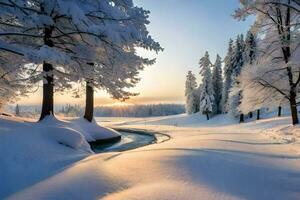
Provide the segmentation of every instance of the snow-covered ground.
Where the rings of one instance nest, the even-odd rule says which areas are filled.
[[[101,124],[116,127],[142,129],[162,132],[170,135],[171,139],[165,142],[151,145],[124,152],[114,152],[98,154],[91,154],[81,148],[75,149],[60,144],[55,134],[55,140],[49,138],[53,130],[41,125],[31,125],[27,123],[13,121],[6,119],[1,119],[0,146],[1,154],[0,174],[1,178],[0,191],[0,199],[5,197],[9,199],[115,199],[119,200],[126,199],[176,199],[180,200],[187,199],[300,199],[300,169],[299,126],[291,127],[289,117],[271,118],[239,124],[233,119],[225,115],[219,115],[207,122],[204,116],[197,114],[191,116],[183,115],[140,119],[134,118],[101,118],[97,119]],[[39,135],[34,133],[39,127],[44,129],[45,135]]]

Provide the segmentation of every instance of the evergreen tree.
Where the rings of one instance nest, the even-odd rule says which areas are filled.
[[[232,73],[233,87],[230,92],[230,110],[232,114],[236,115],[240,114],[240,122],[244,122],[244,114],[240,112],[238,108],[241,103],[242,97],[242,90],[240,86],[240,82],[239,82],[238,78],[241,73],[242,68],[244,65],[244,58],[245,44],[242,33],[241,35],[238,35],[237,39],[236,39],[233,57],[233,68]]]
[[[254,64],[254,62],[256,58],[257,54],[257,50],[256,37],[252,32],[253,31],[248,31],[246,36],[245,43],[245,49],[244,53],[245,63],[250,65]]]
[[[222,110],[220,103],[221,105],[222,91],[223,85],[222,68],[222,63],[221,58],[218,54],[213,68],[212,77],[213,88],[214,92],[215,106],[214,112],[215,114],[219,114],[223,111]]]
[[[200,83],[196,89],[195,91],[196,101],[196,112],[200,112],[200,93],[202,85],[202,83]]]
[[[202,75],[202,82],[200,90],[200,97],[199,104],[200,112],[206,115],[207,116],[207,120],[209,120],[209,114],[213,112],[214,101],[213,86],[212,82],[211,65],[208,52],[206,52],[204,57],[201,58],[199,62],[200,68],[200,75]]]
[[[186,111],[189,115],[190,114],[197,112],[197,102],[196,93],[197,85],[195,75],[190,71],[189,71],[186,77],[185,89],[186,105]]]
[[[244,52],[245,64],[248,64],[249,66],[253,65],[256,58],[257,52],[256,40],[256,36],[251,32],[253,31],[248,31],[246,36],[245,43],[245,50]],[[249,117],[252,118],[253,116],[252,112],[253,111],[249,112]],[[259,118],[259,116],[258,116],[260,112],[259,113],[259,109],[257,113],[257,118]]]
[[[230,39],[226,57],[225,56],[224,64],[225,62],[224,69],[224,83],[223,87],[221,104],[222,110],[223,113],[227,113],[229,108],[228,103],[229,92],[232,86],[232,79],[233,61],[233,52],[234,48],[233,41],[234,40]]]

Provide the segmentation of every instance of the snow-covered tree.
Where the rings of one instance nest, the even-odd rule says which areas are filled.
[[[22,65],[23,61],[22,56],[12,56],[12,54],[6,51],[2,50],[2,52],[0,49],[0,105],[0,109],[4,104],[11,103],[12,103],[19,99],[19,97],[24,96],[30,91],[34,89],[32,88],[27,87],[28,81],[26,78],[26,74],[24,74]]]
[[[244,56],[245,64],[249,64],[250,65],[254,64],[254,63],[256,59],[257,53],[258,55],[257,48],[257,40],[256,35],[252,32],[254,31],[249,30],[247,33],[245,41],[245,45]]]
[[[262,40],[259,49],[262,52],[258,61],[263,69],[257,69],[258,72],[253,80],[256,85],[261,85],[263,89],[272,91],[281,95],[289,102],[292,118],[292,123],[297,124],[299,123],[297,111],[297,91],[299,87],[300,79],[300,71],[299,66],[300,62],[299,57],[300,59],[300,38],[299,26],[300,16],[300,4],[298,0],[249,0],[245,1],[241,1],[241,7],[235,11],[235,18],[242,19],[250,15],[256,15],[256,21],[254,26],[261,35]]]
[[[238,108],[241,103],[242,95],[242,90],[239,79],[238,78],[241,72],[244,65],[244,54],[245,46],[244,41],[242,33],[240,36],[239,34],[236,40],[233,56],[233,63],[232,74],[233,86],[230,91],[229,97],[230,112],[235,116],[240,115],[240,122],[244,122],[244,115]]]
[[[263,107],[267,108],[271,108],[278,107],[278,105],[288,105],[288,100],[282,97],[282,94],[275,92],[273,88],[266,88],[258,82],[260,78],[256,75],[260,74],[264,74],[268,70],[269,70],[275,66],[268,66],[268,62],[251,65],[247,64],[243,69],[239,77],[238,78],[240,82],[240,87],[242,88],[243,94],[242,101],[239,108],[242,112],[246,113],[256,109],[259,115],[259,109]],[[270,73],[270,80],[278,80],[282,74],[275,74]],[[276,87],[281,87],[282,82],[278,81],[280,82],[274,83]],[[256,117],[259,118],[259,116]]]
[[[244,58],[245,62],[244,65],[248,66],[246,67],[250,67],[254,64],[257,54],[258,54],[257,49],[257,40],[256,36],[251,29],[247,33],[245,41],[245,45]],[[259,109],[261,108],[257,108],[257,119],[260,117],[258,116],[260,112]],[[250,118],[252,118],[253,114],[251,110],[249,113]],[[240,82],[242,81],[244,80],[240,80]]]
[[[202,83],[200,83],[196,89],[195,91],[196,95],[195,94],[196,98],[197,101],[196,102],[196,112],[200,112],[200,95],[201,91],[200,93],[202,87]]]
[[[139,47],[151,50],[161,50],[160,46],[149,36],[145,25],[149,23],[148,18],[149,12],[134,6],[131,0],[126,1],[112,0],[65,1],[61,0],[54,1],[32,0],[18,0],[16,1],[4,0],[0,2],[2,11],[0,14],[1,25],[0,26],[0,42],[5,41],[5,45],[9,47],[6,51],[15,54],[19,53],[25,57],[29,63],[36,63],[39,68],[34,67],[31,71],[35,72],[32,79],[34,83],[43,80],[43,101],[41,119],[43,119],[46,115],[53,114],[53,101],[54,87],[58,90],[63,90],[71,87],[73,82],[83,79],[89,78],[90,71],[95,72],[94,65],[103,66],[103,59],[102,55],[112,51],[120,52],[120,55],[113,54],[119,57],[128,51],[133,54],[135,48]],[[127,73],[135,75],[136,71],[127,71]],[[115,80],[123,78],[121,76],[116,76]],[[17,52],[8,51],[17,49]],[[103,74],[103,67],[100,72]],[[141,65],[136,68],[140,69]],[[110,77],[103,76],[108,79]]]
[[[197,95],[197,84],[195,75],[190,71],[188,71],[188,73],[186,77],[185,88],[185,92],[186,104],[185,102],[186,112],[189,114],[196,113],[197,111],[197,106],[198,102]]]
[[[233,63],[233,52],[234,48],[233,41],[234,40],[230,39],[228,48],[226,56],[224,60],[224,81],[222,94],[221,105],[222,111],[223,113],[227,113],[229,109],[228,99],[229,95],[229,92],[232,86],[232,81]]]
[[[139,71],[143,69],[147,65],[154,63],[154,60],[150,60],[142,58],[136,55],[135,51],[130,52],[122,52],[122,54],[115,55],[115,57],[113,53],[108,53],[107,55],[103,55],[103,62],[100,64],[97,63],[93,64],[93,70],[91,74],[87,75],[85,79],[86,83],[86,106],[85,113],[84,117],[89,121],[91,121],[93,117],[93,98],[94,90],[100,89],[101,90],[106,90],[108,94],[110,94],[112,98],[124,101],[131,96],[134,96],[138,94],[127,91],[129,88],[134,87],[139,80]]]
[[[209,114],[213,112],[214,101],[214,97],[212,79],[211,68],[211,64],[208,52],[206,52],[204,56],[204,57],[201,58],[199,62],[200,68],[200,74],[202,77],[202,82],[201,87],[199,91],[200,92],[199,97],[200,97],[199,102],[199,106],[200,112],[206,115],[207,116],[207,120],[209,120]]]
[[[217,55],[215,63],[213,66],[212,76],[212,80],[214,93],[215,104],[214,109],[214,113],[216,114],[220,114],[222,111],[221,104],[223,85],[222,68],[222,61],[220,56],[218,55]]]

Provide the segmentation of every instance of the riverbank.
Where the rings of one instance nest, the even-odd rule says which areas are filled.
[[[114,152],[119,152],[126,151],[142,147],[148,145],[157,143],[161,143],[167,141],[171,138],[169,135],[157,132],[150,131],[138,129],[132,129],[112,128],[120,133],[121,137],[119,140],[115,140],[95,142],[90,142],[91,148],[95,153]]]

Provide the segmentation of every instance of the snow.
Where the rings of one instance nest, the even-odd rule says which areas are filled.
[[[91,123],[86,120],[82,118],[78,118],[80,119],[73,120],[74,127],[77,131],[78,130],[83,134],[87,141],[91,142],[92,141],[102,140],[105,139],[109,139],[113,138],[120,137],[120,134],[112,129],[105,127],[99,126],[94,119]]]
[[[1,199],[6,196],[27,186],[38,182],[58,171],[64,166],[82,158],[91,153],[90,147],[88,148],[86,141],[82,140],[82,136],[73,130],[64,129],[55,127],[51,127],[51,123],[38,124],[13,120],[10,118],[1,117],[0,124],[1,129],[0,134],[0,150],[1,170],[0,175],[1,179],[0,196]]]
[[[83,119],[79,119],[71,121],[58,120],[51,116],[47,117],[42,121],[38,123],[34,122],[25,122],[19,118],[14,118],[1,116],[0,123],[0,151],[1,167],[0,178],[1,176],[0,198],[25,187],[40,181],[54,173],[58,172],[66,166],[91,154],[93,154],[87,141],[91,141],[110,138],[120,136],[115,132],[93,123],[88,127],[89,122],[85,122]]]
[[[51,132],[55,132],[59,133],[59,130],[61,131],[70,130],[77,133],[81,136],[82,136],[81,140],[85,139],[85,141],[90,142],[100,140],[110,139],[115,138],[120,136],[121,135],[117,132],[109,128],[103,127],[99,125],[93,120],[92,122],[88,122],[86,119],[82,118],[75,118],[67,120],[57,120],[56,118],[50,117],[46,117],[46,119],[41,120],[43,121],[38,124],[43,126],[49,124],[54,127],[50,127],[53,129],[59,129],[58,131],[49,131]],[[58,136],[60,134],[57,134],[57,138]]]
[[[1,175],[0,192],[0,198],[17,199],[67,199],[161,199],[186,199],[299,199],[300,173],[299,167],[300,161],[299,149],[296,143],[281,142],[270,138],[268,134],[276,130],[281,133],[293,129],[295,134],[299,133],[299,127],[290,127],[290,117],[270,118],[239,124],[235,120],[225,115],[219,115],[207,121],[203,115],[196,114],[192,115],[179,115],[166,117],[144,118],[97,118],[96,120],[105,126],[109,125],[116,127],[142,129],[161,132],[170,135],[171,139],[165,142],[150,145],[124,152],[112,152],[97,154],[89,154],[54,142],[48,138],[46,139],[40,134],[30,134],[24,127],[34,128],[34,124],[1,119],[1,160],[0,171]],[[34,155],[38,160],[28,159]],[[26,135],[15,129],[21,129]],[[21,160],[20,155],[25,156]],[[31,145],[26,145],[27,141]]]

